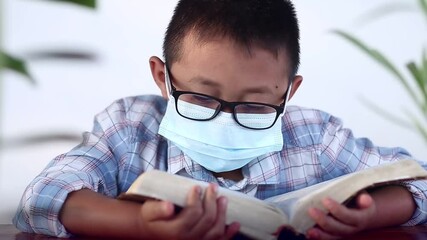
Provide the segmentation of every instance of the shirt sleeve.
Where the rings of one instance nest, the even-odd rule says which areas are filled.
[[[401,185],[405,186],[412,194],[415,202],[416,204],[416,208],[414,213],[410,220],[409,220],[402,226],[413,226],[421,224],[426,224],[427,222],[427,207],[426,209],[427,203],[427,181],[425,180],[420,180],[416,181],[410,181],[401,183]]]
[[[59,156],[52,160],[48,165],[29,185],[25,190],[13,222],[18,229],[25,232],[44,234],[60,237],[69,237],[70,235],[59,220],[59,214],[63,204],[67,196],[70,192],[86,188],[103,194],[103,195],[115,197],[118,191],[117,176],[118,168],[118,164],[117,160],[127,151],[126,140],[126,124],[121,124],[112,114],[121,114],[119,110],[115,111],[110,108],[110,111],[104,111],[95,118],[93,131],[83,134],[83,139],[82,143],[67,153]]]
[[[356,138],[349,129],[342,128],[342,121],[336,118],[331,116],[325,125],[322,139],[320,159],[322,163],[325,178],[334,178],[342,175],[378,165],[388,162],[406,158],[413,158],[405,149],[396,147],[394,148],[381,147],[375,146],[368,138]],[[408,226],[427,223],[427,180],[418,180],[400,183],[405,186],[412,194],[417,206],[412,218],[408,222],[404,224]],[[426,170],[427,168],[427,163],[422,161],[418,161]]]
[[[326,114],[322,132],[319,141],[319,156],[323,169],[324,175],[330,176],[327,178],[333,178],[350,173],[400,159],[408,158],[412,158],[410,154],[404,149],[399,147],[381,147],[374,145],[370,139],[366,138],[361,138],[355,137],[350,129],[344,128],[341,120],[335,117]]]

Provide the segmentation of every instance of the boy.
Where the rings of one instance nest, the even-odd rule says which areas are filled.
[[[299,62],[299,29],[294,7],[289,0],[181,0],[175,10],[164,40],[164,61],[152,56],[149,61],[152,75],[163,96],[142,96],[125,98],[116,102],[96,116],[93,131],[85,134],[83,142],[71,151],[54,159],[26,189],[14,220],[15,225],[23,231],[40,233],[64,237],[72,234],[107,237],[163,239],[230,239],[239,231],[239,223],[225,224],[226,198],[217,196],[216,190],[218,185],[262,199],[305,187],[358,170],[410,156],[404,149],[375,147],[368,139],[355,139],[348,129],[343,129],[338,119],[324,112],[287,105],[287,101],[295,94],[303,79],[297,73]],[[318,224],[305,234],[311,239],[334,239],[368,229],[403,224],[414,225],[426,222],[426,181],[418,181],[380,188],[356,196],[354,208],[349,208],[326,198],[323,202],[332,214],[326,215],[314,208],[307,212]],[[188,194],[187,207],[178,213],[174,213],[173,204],[162,201],[148,201],[142,204],[114,199],[120,193],[126,191],[139,174],[150,169],[158,169],[212,183],[204,196],[200,196],[200,188],[196,187]]]

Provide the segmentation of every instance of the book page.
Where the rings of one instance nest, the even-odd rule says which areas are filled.
[[[284,215],[290,216],[291,212],[294,207],[295,203],[304,196],[305,196],[314,191],[317,189],[322,188],[329,184],[332,181],[337,179],[333,179],[323,182],[307,187],[294,191],[279,195],[265,199],[264,201],[278,208],[282,211]]]
[[[277,232],[279,228],[288,223],[288,217],[284,215],[281,211],[269,204],[261,200],[254,198],[242,193],[229,190],[225,188],[218,187],[218,196],[226,196],[228,199],[228,206],[226,215],[227,219],[226,223],[229,224],[237,220],[241,225],[241,232],[250,237],[256,239],[274,239],[273,234]],[[171,174],[156,170],[152,170],[141,175],[137,179],[131,186],[127,192],[119,197],[120,199],[137,200],[146,197],[156,199],[167,200],[181,207],[185,206],[188,193],[193,186],[197,185],[201,186],[204,192],[209,183],[199,181],[189,178]]]
[[[307,212],[310,207],[315,207],[327,212],[320,201],[326,197],[330,197],[341,204],[360,191],[374,185],[383,184],[390,184],[399,181],[427,178],[427,172],[421,167],[419,163],[414,160],[401,160],[380,165],[349,174],[299,190],[267,199],[268,202],[281,208],[288,216],[290,220],[290,224],[294,227],[297,232],[304,233],[314,225],[314,221],[308,216]]]

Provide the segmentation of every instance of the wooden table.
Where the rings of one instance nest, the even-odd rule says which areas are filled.
[[[414,227],[405,227],[389,228],[366,232],[344,239],[349,240],[412,240],[427,240],[427,226],[418,226]],[[56,238],[42,235],[23,233],[20,233],[14,226],[10,225],[0,225],[0,240],[55,240],[60,238]],[[76,238],[71,238],[77,240],[96,240],[93,238],[83,238],[80,237]]]

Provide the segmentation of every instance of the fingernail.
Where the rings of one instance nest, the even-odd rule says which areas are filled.
[[[172,211],[173,205],[169,202],[164,202],[163,207],[164,212],[166,213],[170,213]]]
[[[328,198],[323,201],[323,202],[326,208],[329,209],[333,207],[333,202],[329,199]]]
[[[309,214],[310,214],[312,218],[317,219],[319,215],[316,209],[314,208],[310,208],[309,210]]]
[[[308,233],[308,238],[311,239],[316,239],[318,236],[317,232],[314,230],[310,230]]]
[[[226,197],[222,197],[221,200],[220,199],[222,205],[226,207],[228,203],[228,199]]]
[[[225,197],[221,197],[219,200],[220,207],[225,210],[227,207],[228,203],[228,199]]]
[[[211,184],[212,188],[211,186],[212,190],[212,192],[216,194],[218,191],[218,185],[214,184]]]
[[[200,186],[195,186],[194,192],[195,190],[196,194],[201,195],[202,190]]]

